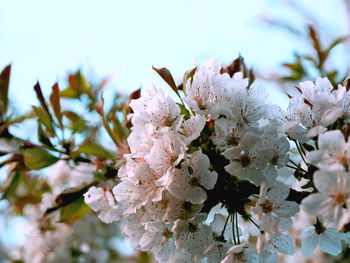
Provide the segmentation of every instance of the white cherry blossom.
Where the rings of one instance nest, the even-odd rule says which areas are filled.
[[[188,200],[195,204],[199,204],[203,203],[207,199],[207,195],[204,189],[212,190],[216,182],[218,176],[216,172],[210,172],[209,169],[210,163],[208,157],[199,150],[193,153],[190,159],[188,164],[183,162],[180,169],[176,168],[172,168],[170,182],[167,187],[168,191],[175,197],[184,200]]]
[[[133,125],[142,127],[150,123],[155,129],[162,127],[172,127],[180,113],[180,109],[178,105],[169,97],[165,97],[164,92],[160,89],[155,89],[153,86],[148,89],[149,96],[143,96],[138,99],[131,101],[130,106],[133,110],[134,114],[132,120]]]
[[[321,171],[317,171],[314,175],[314,184],[319,192],[315,194],[312,194],[303,200],[302,204],[304,209],[311,215],[320,216],[324,219],[325,223],[333,226],[340,227],[344,224],[347,223],[350,218],[350,214],[348,210],[350,206],[350,177],[348,173],[344,172],[332,173]]]
[[[174,225],[172,231],[175,235],[176,240],[175,243],[178,250],[189,253],[193,255],[203,255],[205,249],[210,240],[211,235],[212,235],[210,227],[202,223],[191,222],[179,220],[177,220]]]
[[[305,257],[311,254],[319,243],[321,250],[327,253],[335,256],[342,252],[341,239],[342,241],[343,237],[336,229],[331,227],[329,228],[325,228],[322,233],[317,233],[314,226],[306,228],[303,232],[301,238],[302,245],[301,252]]]
[[[186,146],[182,140],[173,132],[169,132],[163,134],[156,138],[153,138],[154,143],[148,154],[144,158],[148,163],[152,169],[162,171],[164,174],[169,168],[177,166],[184,157],[185,156]]]
[[[96,212],[100,211],[98,216],[102,222],[106,223],[110,223],[119,219],[122,215],[123,211],[122,207],[116,205],[114,197],[112,193],[101,187],[97,188],[93,185],[84,195],[84,199],[85,203],[89,205],[92,210]]]
[[[251,249],[247,247],[248,246],[244,243],[242,244],[236,245],[231,247],[227,252],[228,255],[220,262],[222,263],[258,263],[259,261],[259,255]]]
[[[161,262],[166,262],[175,251],[175,240],[171,231],[172,228],[172,224],[156,223],[150,222],[145,225],[145,229],[146,231],[143,235],[140,241],[140,245],[141,249],[145,250],[149,250],[153,252],[155,258]]]
[[[350,162],[350,143],[345,141],[344,137],[338,129],[333,131],[329,131],[323,134],[319,135],[318,144],[319,150],[308,152],[307,157],[313,165],[317,166],[322,170],[332,172],[348,170]]]
[[[289,194],[289,187],[280,182],[276,182],[270,189],[266,185],[262,185],[260,192],[259,200],[253,210],[256,214],[260,224],[261,229],[268,232],[272,234],[278,233],[280,231],[284,232],[290,228],[292,222],[290,218],[296,214],[300,210],[296,202],[288,201],[286,199]]]

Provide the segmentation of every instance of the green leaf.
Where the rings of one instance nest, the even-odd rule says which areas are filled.
[[[6,123],[9,125],[17,124],[22,122],[28,119],[35,118],[35,115],[33,114],[27,114],[29,115],[25,115],[13,118],[11,115],[6,121]]]
[[[72,127],[71,128],[74,134],[75,133],[80,133],[84,130],[85,126],[85,122],[86,123],[84,119],[80,119],[76,121],[77,122],[72,123]]]
[[[91,87],[80,72],[78,71],[77,73],[69,75],[68,79],[69,85],[67,88],[60,92],[60,96],[68,98],[79,99],[81,95],[85,93],[86,94],[88,95],[90,99],[94,96],[91,92]]]
[[[184,119],[186,120],[190,119],[190,113],[186,108],[185,106],[179,103],[176,104],[180,107],[181,112],[179,113],[182,115],[184,115]]]
[[[76,151],[79,153],[83,153],[93,155],[97,157],[107,159],[107,158],[111,158],[113,155],[107,150],[100,145],[93,143],[86,143],[88,144],[84,144]]]
[[[41,143],[52,149],[54,149],[54,147],[51,142],[48,136],[47,136],[42,128],[42,126],[40,122],[38,124],[38,138]]]
[[[302,186],[301,187],[302,189],[306,189],[312,187],[314,187],[314,185],[311,179],[310,181],[305,184]]]
[[[8,196],[12,196],[15,195],[16,190],[18,186],[23,179],[23,172],[19,171],[15,172],[11,172],[8,177],[3,183],[1,189],[3,193],[3,195],[1,199],[8,199]]]
[[[79,115],[74,112],[70,111],[63,111],[62,114],[68,118],[71,122],[75,122],[79,120],[80,119]]]
[[[69,85],[66,89],[62,90],[59,94],[61,97],[70,98],[79,98],[80,96],[80,94],[70,86]]]
[[[89,185],[83,187],[76,188],[78,187],[73,188],[69,188],[65,190],[56,197],[55,202],[60,206],[65,206],[73,202],[82,196],[83,196],[84,192],[85,194],[93,184],[89,184]]]
[[[41,108],[34,106],[32,106],[33,109],[39,119],[44,125],[51,134],[55,134],[55,131],[53,125],[51,116],[49,115],[47,111]]]
[[[79,70],[74,74],[72,74],[68,77],[68,81],[71,87],[75,90],[76,90],[79,95],[83,93],[87,93],[87,92],[89,89],[88,84],[86,80]]]
[[[36,170],[44,168],[49,166],[55,163],[60,159],[52,155],[47,151],[43,149],[39,148],[32,148],[24,151],[23,155],[24,157],[24,162],[27,168],[34,170]]]
[[[183,80],[183,90],[186,95],[186,84],[189,79],[190,79],[190,83],[192,86],[193,78],[193,77],[197,69],[197,67],[194,68],[185,72]]]
[[[127,138],[129,130],[122,126],[122,125],[119,120],[116,116],[117,115],[113,115],[110,119],[113,125],[113,130],[117,135],[120,138]]]
[[[345,41],[350,37],[348,36],[344,36],[346,37],[340,37],[334,40],[326,50],[324,51],[325,57],[328,57],[329,54],[333,48],[339,44],[343,43]]]
[[[85,204],[83,195],[81,197],[77,199],[71,203],[61,208],[60,215],[60,222],[64,222],[69,224],[79,219],[84,217],[90,210],[90,208]]]

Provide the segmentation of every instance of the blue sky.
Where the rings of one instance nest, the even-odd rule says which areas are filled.
[[[56,80],[63,84],[68,72],[81,68],[91,76],[98,79],[108,75],[114,76],[110,86],[122,92],[129,93],[143,84],[151,82],[163,85],[151,68],[152,65],[168,67],[177,79],[181,79],[183,72],[192,67],[194,57],[200,62],[211,57],[217,57],[227,64],[241,53],[248,63],[259,71],[276,68],[281,61],[291,58],[293,49],[300,48],[300,43],[281,31],[263,26],[259,19],[261,15],[288,19],[300,24],[300,17],[286,7],[286,1],[281,0],[211,1],[166,1],[162,0],[150,1],[91,1],[87,0],[63,1],[36,0],[30,1],[11,0],[1,2],[0,11],[0,68],[11,62],[13,66],[10,96],[16,101],[20,109],[26,109],[35,102],[35,95],[32,87],[38,79],[47,95],[52,85]],[[336,35],[346,31],[345,14],[341,1],[330,0],[314,1],[316,0],[303,1],[304,8],[317,16]]]
[[[33,86],[38,79],[47,97],[55,81],[64,84],[67,74],[80,68],[90,77],[101,79],[106,76],[114,75],[108,88],[128,93],[153,81],[158,87],[165,86],[156,73],[152,70],[152,66],[169,68],[177,80],[181,80],[183,72],[193,67],[193,58],[200,62],[211,57],[216,57],[228,64],[240,54],[244,56],[249,65],[259,72],[265,72],[276,69],[281,62],[292,59],[292,50],[308,49],[303,43],[283,32],[262,25],[261,16],[286,19],[299,26],[304,23],[300,13],[294,12],[286,3],[292,1],[275,0],[231,0],[219,1],[179,0],[175,1],[153,0],[146,1],[68,0],[55,1],[51,0],[38,0],[26,1],[13,0],[0,2],[0,68],[12,62],[12,72],[10,92],[11,99],[16,102],[16,107],[22,111],[28,109],[30,104],[37,104]],[[293,1],[300,4],[318,20],[322,28],[326,29],[325,41],[349,32],[342,0],[309,0],[307,1]],[[338,60],[339,65],[349,65],[348,59],[340,56]],[[9,237],[14,234],[11,227],[7,233]]]

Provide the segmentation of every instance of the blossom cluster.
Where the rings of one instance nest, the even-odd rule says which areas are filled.
[[[152,252],[158,262],[275,262],[295,253],[294,239],[301,239],[301,254],[306,256],[312,253],[320,240],[321,251],[337,256],[342,251],[342,242],[350,243],[350,234],[346,228],[350,215],[348,208],[350,197],[349,151],[348,134],[342,132],[350,120],[350,92],[340,85],[335,90],[327,79],[318,78],[315,83],[308,81],[302,82],[291,99],[287,111],[271,103],[263,87],[253,84],[240,72],[224,73],[219,62],[212,59],[196,67],[185,79],[183,86],[183,95],[178,103],[161,90],[151,86],[144,95],[130,103],[132,128],[128,140],[130,152],[123,156],[124,165],[118,171],[118,184],[111,189],[92,186],[85,195],[85,201],[103,222],[121,221],[123,235],[130,238],[132,246],[136,249]],[[295,236],[293,232],[302,215],[316,223]],[[306,182],[305,191],[297,191],[302,182]],[[293,154],[298,149],[299,156]]]

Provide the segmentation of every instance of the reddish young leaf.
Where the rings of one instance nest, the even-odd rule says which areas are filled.
[[[0,75],[0,101],[1,105],[0,114],[3,115],[6,111],[8,103],[8,93],[9,83],[10,77],[11,65],[7,65],[3,70]]]
[[[141,88],[138,89],[132,93],[129,97],[129,100],[133,99],[137,99],[140,98],[141,94]]]
[[[41,89],[39,82],[37,82],[34,87],[34,89],[36,93],[37,97],[41,104],[44,109],[49,113],[48,107],[47,106],[43,95]]]
[[[95,108],[98,114],[102,117],[104,117],[104,103],[103,92],[101,95],[101,100],[100,102],[96,104]]]
[[[347,77],[342,83],[343,86],[345,86],[347,92],[348,91],[350,90],[350,77]]]
[[[318,35],[316,31],[312,25],[310,25],[308,26],[309,32],[309,36],[312,42],[312,44],[314,48],[317,53],[317,54],[319,61],[319,65],[317,65],[321,68],[323,63],[324,63],[325,58],[325,54],[322,50],[320,41]]]
[[[159,69],[152,66],[152,69],[156,71],[162,78],[173,90],[180,98],[180,95],[178,91],[177,87],[173,78],[170,72],[167,68],[163,68],[165,67]]]
[[[54,112],[57,119],[61,128],[63,128],[62,121],[62,114],[61,112],[59,88],[57,83],[55,83],[52,88],[52,92],[50,96],[50,100],[51,104],[53,107]]]
[[[221,74],[226,73],[228,73],[230,76],[231,77],[236,73],[242,71],[243,71],[242,64],[243,64],[243,60],[241,56],[238,57],[238,58],[234,60],[231,64],[227,66],[223,66],[220,71]]]

